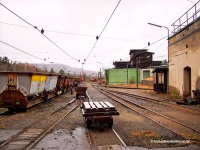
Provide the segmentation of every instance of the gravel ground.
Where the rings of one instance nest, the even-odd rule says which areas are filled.
[[[200,131],[200,125],[199,114],[193,114],[189,112],[185,113],[184,111],[178,110],[171,107],[168,107],[164,105],[162,105],[155,103],[149,102],[144,100],[138,99],[132,97],[126,96],[122,96],[125,98],[139,105],[141,105],[145,107],[160,113],[176,120],[192,128]]]
[[[97,90],[89,87],[88,92],[91,98],[92,99],[96,101],[108,101],[112,103],[116,108],[119,111],[120,115],[118,116],[114,116],[114,125],[113,127],[129,147],[135,146],[149,148],[163,148],[170,147],[185,146],[188,144],[186,143],[180,143],[182,142],[174,143],[155,143],[155,141],[162,140],[178,140],[184,142],[183,138],[168,130],[162,127],[156,123],[148,119],[143,117],[132,111],[124,107],[120,104],[114,101],[109,99],[109,98],[102,94],[97,94]],[[86,86],[90,87],[90,84]]]
[[[161,93],[157,94],[159,93],[152,91],[154,90],[149,90],[133,89],[127,89],[113,88],[109,87],[108,89],[113,90],[124,92],[130,93],[133,94],[140,95],[153,98],[156,99],[162,100],[166,102],[170,102],[171,103],[176,104],[177,100],[178,102],[182,101],[181,102],[183,101],[181,97],[178,99],[174,98],[172,95],[172,94],[165,93]],[[180,105],[183,107],[190,108],[188,109],[193,109],[200,112],[200,105]]]
[[[50,113],[59,108],[62,106],[66,105],[74,96],[75,95],[63,94],[65,95],[61,95],[58,97],[53,98],[45,102],[28,109],[26,112],[20,112],[11,114],[9,113],[1,114],[0,117],[0,143],[8,139],[13,135],[17,133],[29,125],[45,115]]]
[[[113,127],[122,138],[129,147],[131,149],[138,149],[157,148],[161,148],[183,146],[187,146],[187,143],[181,143],[181,141],[184,142],[182,138],[176,135],[170,131],[147,119],[124,107],[118,103],[111,100],[103,94],[98,94],[98,92],[87,83],[88,88],[88,92],[94,101],[108,101],[114,105],[115,105],[120,114],[119,116],[114,116],[114,123]],[[67,149],[71,150],[76,149],[85,150],[92,149],[90,142],[99,141],[98,139],[92,138],[93,141],[89,140],[88,136],[90,136],[86,128],[83,116],[79,107],[72,112],[43,138],[33,149],[61,149],[59,150]],[[38,119],[64,105],[72,99],[75,95],[65,94],[58,97],[52,99],[44,103],[38,105],[29,109],[25,112],[16,113],[12,114],[4,114],[0,115],[0,143],[4,141]],[[116,149],[120,149],[123,147],[118,147],[115,145],[110,145],[106,146],[97,144],[99,150]],[[91,134],[95,136],[98,134],[102,136],[102,139],[106,140],[105,136],[108,130],[102,132],[95,130],[91,130]],[[177,143],[162,143],[163,140],[181,140]],[[109,137],[109,141],[114,141],[114,139]],[[108,142],[107,140],[108,144],[113,142]]]

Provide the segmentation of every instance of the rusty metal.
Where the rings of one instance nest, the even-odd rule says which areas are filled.
[[[196,99],[200,100],[200,90],[192,90],[195,100]]]
[[[27,108],[44,100],[42,97],[44,95],[42,94],[45,88],[45,83],[47,74],[38,73],[24,72],[0,72],[0,77],[1,77],[8,82],[6,84],[5,86],[5,82],[1,83],[0,82],[1,86],[0,87],[7,86],[6,87],[0,94],[0,107],[4,107],[9,109],[11,110],[16,109],[20,109]],[[31,104],[27,104],[30,100]]]
[[[47,115],[43,116],[23,129],[23,130],[19,132],[15,135],[6,141],[0,144],[0,149],[8,149],[12,146],[14,146],[13,150],[14,149],[17,149],[18,146],[18,149],[25,149],[27,150],[32,148],[33,147],[53,128],[68,115],[79,106],[79,102],[77,105],[75,102],[76,99],[73,99],[65,105]],[[47,129],[38,129],[33,126],[35,126],[41,122],[55,114],[59,114],[59,113],[64,110],[65,112],[66,113],[61,113],[61,115],[59,115],[57,119],[53,124],[54,125],[49,125],[45,128]],[[75,106],[73,106],[73,108],[67,106],[71,106],[74,102]],[[70,109],[66,111],[66,107]]]
[[[102,125],[106,124],[110,127],[112,127],[113,123],[113,119],[112,116],[115,115],[119,115],[119,113],[111,103],[107,102],[83,102],[82,110],[82,114],[84,118],[85,116],[85,121],[87,125],[88,128],[90,128],[91,124],[98,124]]]
[[[85,99],[86,97],[86,93],[87,87],[83,87],[79,86],[75,88],[76,93],[76,97],[77,99],[83,96]]]
[[[75,79],[74,78],[70,78],[66,76],[63,76],[55,74],[51,74],[27,72],[1,72],[0,70],[0,107],[9,108],[7,109],[13,110],[20,109],[24,108],[25,109],[32,106],[42,102],[55,96],[64,93],[70,89],[69,87],[73,84]],[[76,78],[76,81],[79,82],[83,81],[83,78]],[[86,95],[83,90],[80,95],[84,95],[86,98]]]

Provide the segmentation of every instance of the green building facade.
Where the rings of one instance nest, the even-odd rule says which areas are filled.
[[[106,84],[130,84],[137,83],[137,75],[138,77],[138,83],[142,82],[141,81],[140,76],[140,69],[138,69],[138,76],[137,73],[137,69],[135,68],[128,68],[130,69],[125,68],[123,69],[109,69],[105,70]]]

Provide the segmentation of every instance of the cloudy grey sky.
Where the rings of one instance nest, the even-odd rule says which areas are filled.
[[[62,63],[70,66],[93,70],[99,70],[100,67],[107,68],[112,68],[112,61],[129,60],[129,53],[130,49],[141,49],[145,48],[154,53],[154,60],[162,60],[167,59],[167,38],[164,39],[148,47],[147,46],[148,42],[152,43],[168,35],[166,28],[158,28],[147,24],[149,22],[168,27],[171,33],[172,29],[171,24],[179,18],[184,13],[199,0],[122,0],[104,31],[87,60],[84,66],[82,64],[87,57],[93,46],[96,41],[96,36],[100,34],[119,0],[0,0],[1,3],[30,23],[40,29],[44,28],[44,35],[57,44],[62,50],[61,50],[46,39],[43,35],[26,23],[21,20],[10,12],[0,5],[0,40],[15,47],[39,58],[45,59],[49,62]],[[0,42],[0,56],[2,57],[7,56],[10,60],[33,63],[48,63],[41,60],[23,53]],[[67,54],[68,54],[74,58],[69,57]],[[80,63],[76,61],[80,59]]]

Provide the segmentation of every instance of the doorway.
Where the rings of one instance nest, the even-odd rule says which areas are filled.
[[[187,67],[184,68],[183,84],[183,96],[187,96],[185,97],[191,96],[191,68],[187,66]]]

